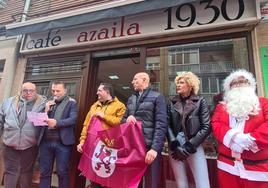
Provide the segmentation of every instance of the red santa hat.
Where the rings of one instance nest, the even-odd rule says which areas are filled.
[[[228,76],[227,76],[223,82],[223,89],[226,93],[227,92],[231,89],[231,86],[230,85],[233,80],[237,79],[242,76],[246,79],[248,80],[250,87],[252,87],[255,91],[256,89],[256,82],[254,77],[253,74],[244,69],[241,69],[234,71]]]

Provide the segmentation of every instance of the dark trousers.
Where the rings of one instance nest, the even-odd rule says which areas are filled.
[[[39,161],[41,175],[40,180],[40,188],[50,188],[51,186],[51,181],[53,169],[54,160],[56,159],[56,170],[59,182],[59,188],[69,188],[70,184],[69,181],[69,163],[72,147],[73,146],[68,146],[64,145],[59,141],[49,141],[45,140],[47,141],[42,141],[39,148]]]
[[[28,188],[32,187],[32,181],[33,169],[37,155],[38,150],[37,147],[33,147],[23,150],[15,150],[14,148],[4,145],[3,149],[4,169],[4,187],[7,188],[15,188],[18,186],[21,188]]]
[[[162,158],[160,153],[159,152],[157,156],[151,165],[149,165],[145,173],[139,186],[139,188],[158,188],[160,187],[160,183],[161,163]]]

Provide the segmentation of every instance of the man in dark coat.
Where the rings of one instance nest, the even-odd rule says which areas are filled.
[[[39,158],[40,156],[40,169],[41,173],[40,182],[40,188],[51,188],[51,179],[53,168],[54,161],[56,158],[56,169],[59,181],[59,188],[69,188],[69,162],[71,154],[72,146],[75,142],[74,129],[76,123],[77,117],[77,110],[78,112],[76,101],[68,96],[67,95],[67,91],[63,82],[60,81],[52,83],[52,88],[53,100],[48,101],[46,105],[46,110],[45,110],[48,114],[49,119],[47,121],[48,126],[42,128],[38,142],[40,149]]]
[[[144,72],[140,72],[135,75],[132,82],[135,92],[132,96],[128,99],[126,112],[121,122],[135,123],[134,124],[138,121],[142,121],[142,129],[147,150],[145,161],[149,166],[146,172],[144,177],[145,183],[145,188],[157,188],[159,185],[160,175],[161,153],[163,145],[165,140],[165,136],[167,131],[167,118],[166,105],[165,100],[163,95],[158,92],[152,91],[149,87],[150,80],[148,74]]]

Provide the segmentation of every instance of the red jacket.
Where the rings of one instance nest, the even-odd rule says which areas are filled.
[[[249,119],[245,121],[244,133],[250,133],[250,135],[256,139],[256,143],[258,147],[259,151],[255,153],[251,151],[244,151],[241,155],[241,159],[253,161],[262,160],[268,160],[268,99],[264,98],[259,98],[260,106],[261,110],[260,110],[258,115],[254,116],[249,116]],[[211,120],[212,125],[213,133],[218,142],[218,150],[219,154],[218,161],[218,168],[219,164],[228,165],[228,172],[233,170],[229,169],[235,166],[235,160],[227,159],[232,157],[231,150],[222,143],[226,134],[231,128],[229,124],[229,116],[223,104],[218,104],[215,110]],[[248,170],[250,171],[267,172],[267,177],[253,179],[257,181],[261,181],[265,178],[268,178],[268,161],[260,163],[251,165],[242,162],[242,164],[246,174]],[[243,177],[243,178],[250,179],[252,178]],[[229,172],[236,175],[236,173]],[[241,172],[239,172],[241,178]],[[268,179],[265,180],[268,181]]]

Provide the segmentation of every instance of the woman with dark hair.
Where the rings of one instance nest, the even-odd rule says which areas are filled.
[[[197,188],[210,188],[207,168],[207,164],[202,144],[203,142],[211,132],[210,119],[210,113],[205,99],[197,95],[200,82],[197,76],[191,72],[183,72],[175,78],[176,89],[177,95],[173,98],[172,98],[168,107],[168,125],[169,123],[168,137],[170,153],[170,161],[175,176],[176,182],[178,188],[189,188],[188,184],[185,163],[187,162],[192,172],[195,182]]]

